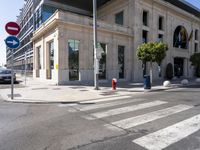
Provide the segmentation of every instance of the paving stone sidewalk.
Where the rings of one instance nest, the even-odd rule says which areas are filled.
[[[133,96],[135,95],[144,94],[145,92],[160,91],[166,90],[169,89],[169,87],[164,87],[160,84],[154,86],[153,85],[151,90],[144,90],[143,85],[142,83],[126,83],[118,85],[116,92],[112,90],[111,85],[105,84],[100,86],[100,90],[94,90],[93,86],[71,85],[62,86],[58,86],[49,82],[37,80],[30,77],[27,79],[26,86],[23,81],[19,84],[22,86],[16,85],[15,85],[14,94],[14,98],[12,101],[10,97],[10,92],[11,92],[10,88],[2,89],[0,89],[0,94],[3,99],[3,100],[13,102],[34,103],[58,103],[62,102],[69,103],[78,103],[90,100],[101,99],[113,97]],[[180,84],[176,83],[170,87],[171,88],[176,88],[180,86]],[[21,81],[24,79],[20,77]]]

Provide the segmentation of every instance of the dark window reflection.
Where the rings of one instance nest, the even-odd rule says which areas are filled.
[[[144,26],[148,26],[148,12],[147,11],[143,11],[143,24]]]
[[[124,15],[123,11],[118,13],[115,15],[115,23],[121,25],[125,24],[124,23]]]
[[[53,41],[49,43],[49,47],[50,61],[50,68],[53,69],[54,69],[54,42]]]
[[[143,30],[142,33],[142,41],[143,43],[147,43],[148,41],[148,31]]]
[[[103,51],[102,56],[99,62],[99,79],[106,79],[106,58],[107,48],[106,44],[102,43],[98,43],[98,48],[99,48]]]
[[[181,26],[178,26],[175,31],[174,34],[174,39],[173,43],[174,47],[180,48],[187,49],[188,43],[188,35],[186,30],[185,27]]]
[[[69,58],[69,80],[79,80],[79,43],[81,43],[77,40],[69,40],[68,42]]]
[[[119,74],[119,78],[122,79],[124,78],[124,51],[125,47],[123,46],[118,46],[118,60]]]

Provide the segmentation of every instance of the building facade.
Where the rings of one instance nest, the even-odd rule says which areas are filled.
[[[168,44],[169,49],[166,57],[163,61],[161,67],[161,78],[159,74],[159,68],[157,64],[153,64],[153,80],[160,80],[164,78],[165,74],[165,70],[168,63],[172,63],[174,68],[174,76],[193,77],[194,70],[189,60],[190,56],[200,50],[200,36],[199,32],[200,28],[200,11],[180,1],[176,2],[183,4],[180,6],[172,1],[162,0],[111,0],[98,7],[98,45],[99,49],[102,53],[99,66],[99,76],[100,82],[109,82],[112,78],[116,78],[120,81],[125,81],[138,82],[143,80],[143,63],[137,59],[137,47],[144,42],[155,41],[160,41]],[[33,77],[44,80],[48,80],[60,84],[86,83],[94,81],[94,65],[92,18],[83,14],[66,11],[57,10],[47,21],[43,23],[41,27],[36,30],[33,35],[33,50],[34,54],[33,61]],[[149,64],[147,64],[147,74],[149,69]]]
[[[32,72],[33,68],[33,44],[31,39],[33,35],[33,31],[37,30],[57,9],[70,11],[74,11],[78,13],[78,12],[84,14],[88,14],[88,12],[71,6],[68,6],[62,2],[58,2],[55,0],[24,0],[24,5],[19,14],[17,17],[17,23],[21,26],[21,30],[19,34],[16,36],[19,38],[20,42],[20,47],[15,50],[14,53],[14,68],[16,71],[20,71],[25,70],[25,66],[26,64],[26,69]],[[7,48],[7,53],[6,57],[7,61],[7,67],[11,67],[11,52],[9,48]]]

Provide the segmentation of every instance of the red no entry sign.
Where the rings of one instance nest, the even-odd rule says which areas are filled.
[[[5,28],[8,34],[9,33],[11,35],[17,35],[20,31],[20,26],[15,22],[10,22],[6,24]]]

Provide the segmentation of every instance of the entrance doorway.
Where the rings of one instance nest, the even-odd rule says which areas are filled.
[[[175,58],[174,59],[174,76],[178,77],[178,78],[184,75],[184,58],[177,57]]]

